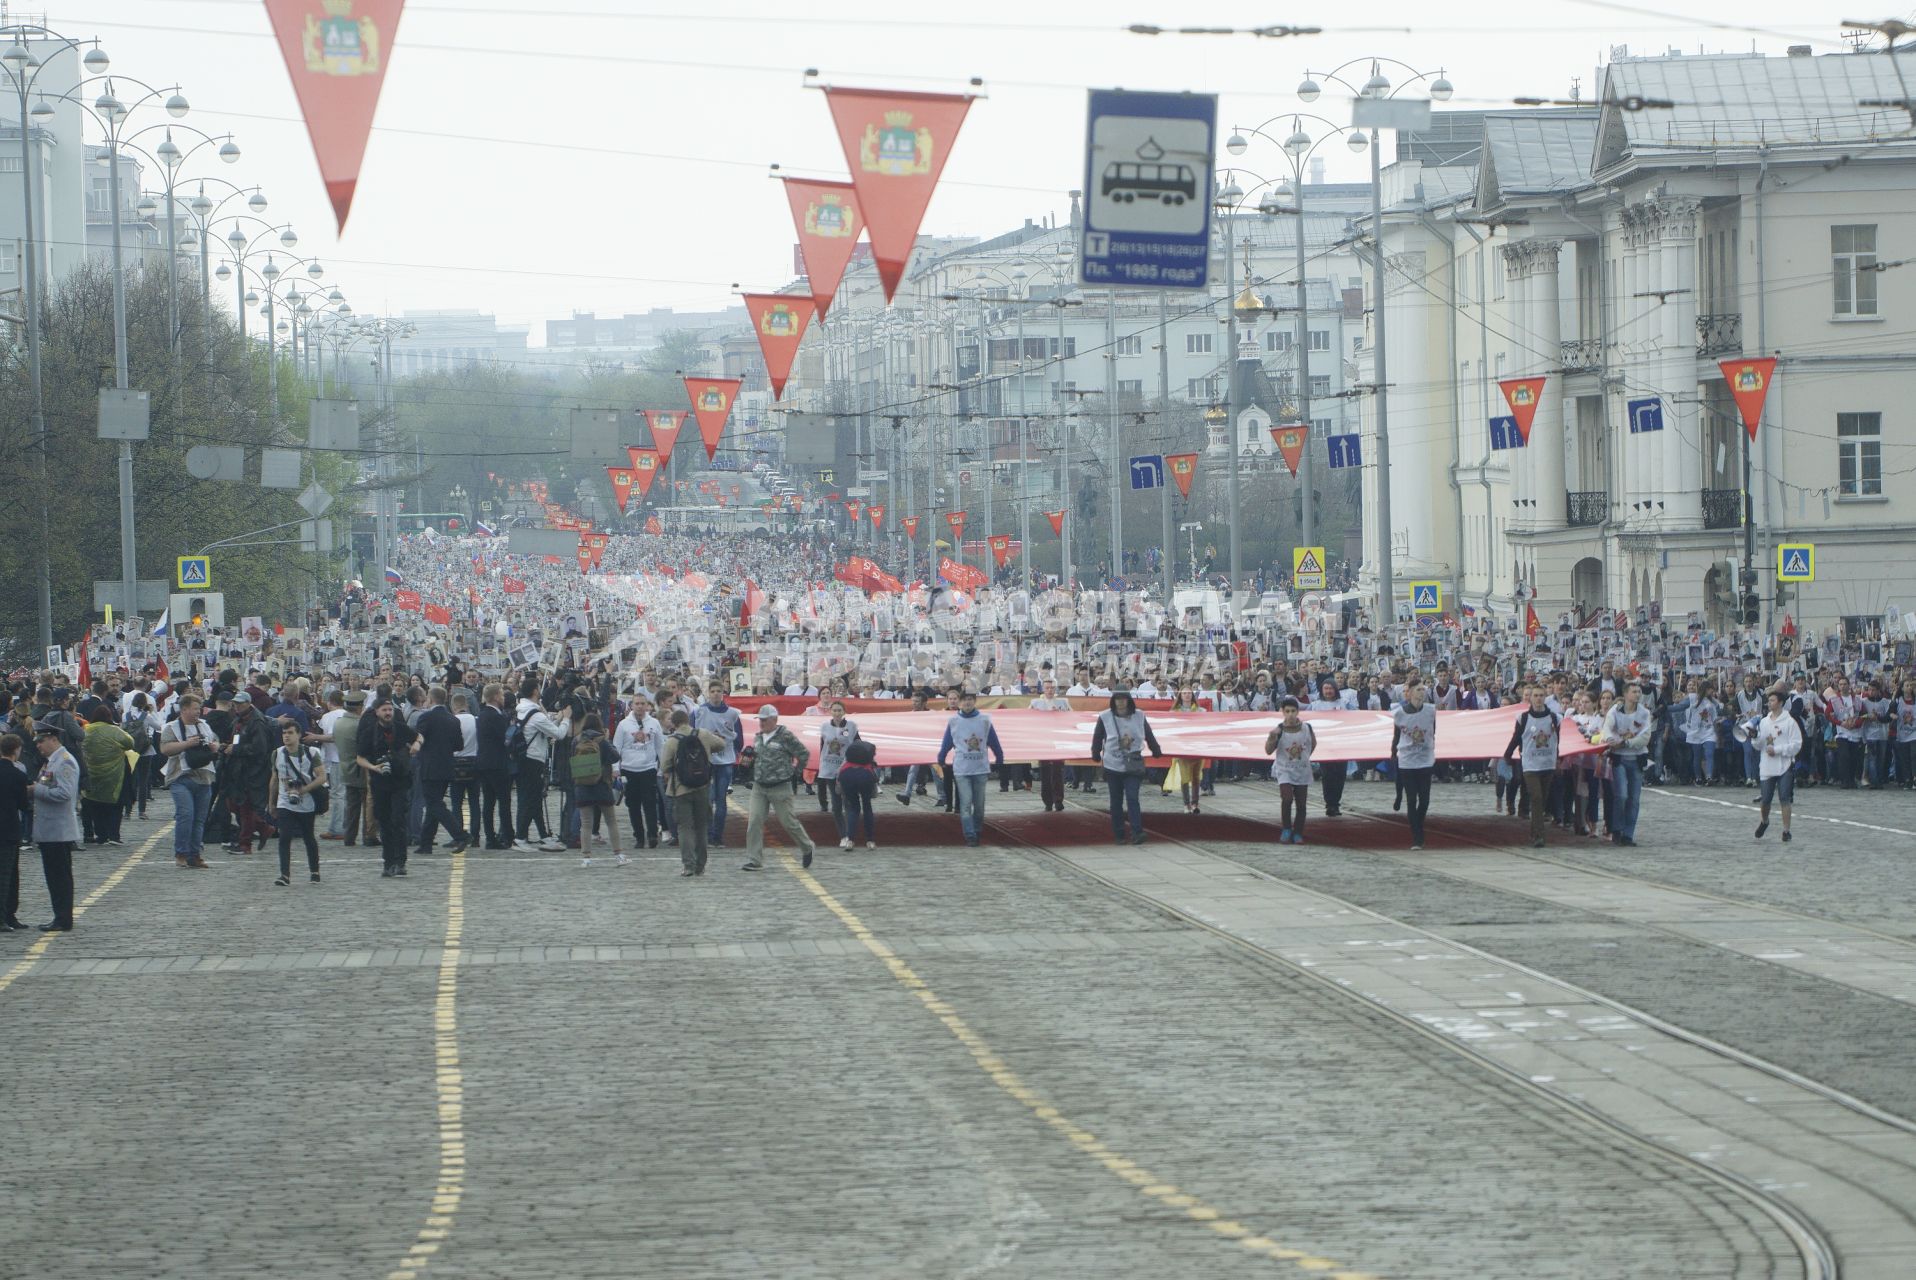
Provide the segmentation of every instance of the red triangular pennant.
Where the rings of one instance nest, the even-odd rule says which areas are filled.
[[[742,381],[736,378],[709,378],[685,377],[684,381],[709,461],[715,459],[719,440]]]
[[[969,95],[929,94],[879,90],[828,88],[825,92],[851,175],[885,297],[889,302],[901,280],[927,206],[972,100]]]
[[[1182,498],[1189,499],[1190,489],[1200,454],[1195,453],[1166,455],[1165,461]],[[1062,513],[1059,514],[1059,532],[1061,532]]]
[[[326,190],[342,232],[348,215],[405,0],[264,0],[298,98]]]
[[[1306,424],[1285,424],[1271,427],[1271,432],[1281,455],[1291,475],[1295,477],[1308,440],[1309,428]]]
[[[629,446],[628,451],[632,466],[632,473],[638,490],[642,499],[648,495],[660,469],[660,456],[657,450]]]
[[[685,411],[645,410],[645,416],[654,439],[654,446],[662,460],[669,460],[683,426]]]
[[[1525,445],[1529,442],[1531,425],[1538,407],[1546,380],[1544,376],[1505,379],[1498,382]]]
[[[1051,525],[1055,534],[1061,537],[1066,510],[1058,510],[1056,511],[1048,511],[1044,513]]]
[[[789,376],[798,346],[815,311],[815,303],[810,298],[794,294],[742,294],[765,361],[774,399],[779,399]]]
[[[607,467],[608,477],[612,486],[619,511],[625,513],[630,493],[635,483],[635,472],[627,468]]]
[[[921,517],[915,515],[901,517],[899,523],[903,528],[908,540],[915,540]]]
[[[659,518],[655,515],[648,517],[644,527],[646,533],[655,535],[663,533],[663,525]]]
[[[868,509],[868,513],[874,528],[882,528],[883,517],[886,507],[881,504],[873,504]]]
[[[1737,405],[1750,440],[1754,442],[1758,431],[1765,400],[1774,374],[1776,358],[1768,357],[1754,359],[1740,358],[1719,361],[1719,366]]]
[[[988,537],[987,542],[999,568],[1005,567],[1009,556],[1010,540],[1009,534],[993,534]]]
[[[966,512],[962,510],[946,512],[945,517],[955,542],[961,541],[966,518]]]
[[[863,228],[851,182],[819,181],[788,178],[784,181],[797,233],[799,254],[819,319],[824,319]]]

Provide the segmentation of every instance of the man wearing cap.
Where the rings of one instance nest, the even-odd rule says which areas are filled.
[[[778,709],[768,702],[759,709],[759,728],[753,743],[755,755],[748,815],[747,860],[741,870],[761,871],[765,816],[768,810],[775,812],[784,831],[802,849],[802,866],[811,867],[816,848],[800,822],[794,806],[794,785],[809,759],[809,751],[793,732],[778,723]]]
[[[28,787],[34,803],[34,838],[41,851],[43,870],[54,917],[41,927],[46,932],[73,930],[74,894],[72,850],[82,834],[75,808],[80,789],[80,771],[77,757],[63,745],[60,726],[43,722],[36,728],[35,743],[42,760],[42,768]]]
[[[365,690],[351,689],[342,694],[343,708],[328,730],[332,739],[332,748],[338,755],[337,771],[343,788],[343,802],[332,807],[343,813],[342,844],[354,848],[363,839],[368,846],[378,841],[374,810],[367,802],[367,779],[358,764],[358,733],[367,698]],[[329,773],[335,767],[329,763]]]

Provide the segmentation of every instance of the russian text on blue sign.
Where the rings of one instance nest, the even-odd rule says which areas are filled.
[[[1087,120],[1083,223],[1079,257],[1081,282],[1085,285],[1193,289],[1209,284],[1212,174],[1215,168],[1216,95],[1091,90]]]
[[[1131,487],[1135,490],[1157,489],[1163,485],[1163,463],[1161,455],[1141,455],[1130,458]]]

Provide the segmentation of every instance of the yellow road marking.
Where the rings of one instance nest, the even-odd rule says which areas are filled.
[[[123,861],[119,867],[75,905],[74,913],[77,918],[98,902],[130,873],[171,829],[169,824],[151,836]],[[0,993],[6,990],[29,971],[46,953],[55,940],[65,935],[56,932],[42,934],[12,967],[0,976]]]
[[[463,1123],[463,1073],[460,1063],[456,1006],[458,965],[461,957],[464,918],[463,896],[466,867],[465,853],[450,854],[446,924],[434,1006],[435,1091],[439,1154],[439,1167],[430,1210],[407,1251],[388,1274],[387,1280],[415,1280],[448,1239],[463,1198],[466,1159]]]
[[[1023,1083],[1002,1057],[855,915],[841,903],[812,875],[788,855],[781,858],[785,869],[810,891],[925,1007],[968,1050],[980,1069],[1006,1094],[1028,1108],[1035,1118],[1063,1135],[1074,1150],[1097,1162],[1140,1193],[1251,1253],[1284,1262],[1311,1273],[1331,1273],[1332,1280],[1378,1280],[1374,1275],[1352,1270],[1337,1270],[1337,1262],[1288,1247],[1252,1231],[1205,1201],[1152,1174],[1077,1125],[1041,1095]],[[412,1280],[411,1275],[394,1274],[387,1280]]]

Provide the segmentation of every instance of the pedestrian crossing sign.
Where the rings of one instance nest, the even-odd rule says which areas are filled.
[[[177,581],[180,589],[196,588],[205,589],[211,587],[210,566],[210,557],[203,555],[197,556],[182,556],[177,558]]]
[[[1777,580],[1786,583],[1813,582],[1815,577],[1814,566],[1814,543],[1798,543],[1794,544],[1779,544],[1777,548]]]
[[[1441,583],[1434,581],[1410,582],[1412,612],[1419,615],[1440,613],[1442,609],[1441,596]]]
[[[1326,590],[1325,551],[1324,547],[1295,547],[1293,558],[1293,587],[1298,590]]]

